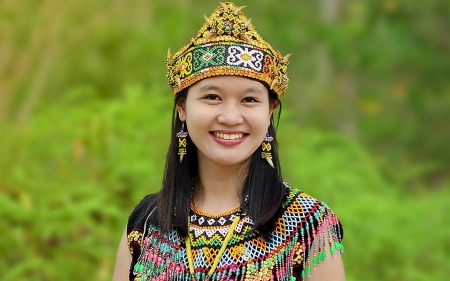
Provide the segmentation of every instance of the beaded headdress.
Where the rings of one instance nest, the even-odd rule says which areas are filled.
[[[237,75],[252,78],[267,84],[271,89],[279,95],[285,95],[288,82],[287,69],[289,54],[283,57],[264,40],[241,10],[246,6],[238,7],[230,2],[222,3],[209,18],[205,16],[206,23],[201,28],[195,37],[179,51],[173,55],[168,51],[166,63],[168,84],[175,94],[204,78],[222,75]]]

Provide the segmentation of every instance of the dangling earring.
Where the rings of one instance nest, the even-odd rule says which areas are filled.
[[[273,162],[272,163],[271,145],[272,140],[273,142],[273,137],[268,134],[270,133],[267,133],[265,138],[262,144],[262,150],[261,157],[266,159],[266,160],[272,168],[275,168]]]
[[[176,135],[179,141],[178,144],[178,155],[180,155],[180,164],[182,161],[185,154],[186,156],[186,150],[187,142],[186,137],[188,136],[188,132],[186,131],[185,133],[184,128],[184,123],[182,123],[182,126],[180,130]]]

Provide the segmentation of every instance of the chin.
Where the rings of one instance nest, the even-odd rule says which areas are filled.
[[[215,162],[219,164],[219,165],[226,166],[235,166],[240,165],[246,162],[249,158],[243,159],[231,158],[228,156],[229,157],[218,159]]]

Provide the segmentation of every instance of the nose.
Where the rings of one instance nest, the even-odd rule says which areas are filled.
[[[220,111],[218,117],[218,122],[229,126],[234,126],[243,123],[244,118],[243,117],[238,105],[237,105],[233,103],[228,103],[223,105],[220,109]]]

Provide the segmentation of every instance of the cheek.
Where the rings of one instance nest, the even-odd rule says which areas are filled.
[[[253,125],[259,127],[264,127],[266,130],[270,124],[270,111],[268,110],[260,110],[257,112],[255,112],[251,114],[251,121]]]
[[[211,117],[207,117],[209,116],[203,111],[204,112],[195,111],[191,111],[186,114],[186,124],[190,132],[195,133],[199,131],[207,129],[208,124],[210,121]]]

